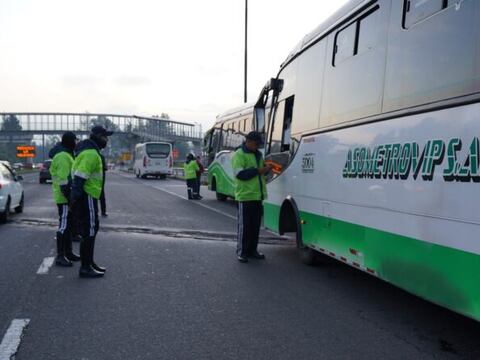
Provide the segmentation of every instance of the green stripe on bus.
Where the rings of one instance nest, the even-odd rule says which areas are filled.
[[[214,176],[216,180],[216,191],[222,194],[227,195],[233,197],[235,196],[235,186],[234,182],[226,173],[223,168],[220,164],[216,162],[209,166],[208,172],[209,182]]]
[[[374,270],[378,277],[423,298],[480,321],[480,288],[479,284],[480,264],[480,256],[475,254],[375,229],[301,211],[301,219],[306,223],[302,226],[303,240],[304,244],[320,249],[324,249],[327,254],[332,253],[338,258],[346,258],[348,263],[356,263],[362,267]],[[278,231],[279,206],[265,203],[265,226],[270,229]]]

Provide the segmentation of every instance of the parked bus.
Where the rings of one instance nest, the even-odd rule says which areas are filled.
[[[134,159],[134,173],[137,178],[145,178],[149,176],[165,179],[167,175],[173,175],[173,169],[172,144],[165,142],[150,142],[146,143],[137,144],[135,148]]]
[[[253,108],[254,104],[246,104],[242,106],[228,111],[218,116],[215,125],[208,131],[204,137],[204,154],[206,165],[208,168],[208,179],[209,189],[215,191],[218,201],[224,201],[229,197],[234,198],[235,184],[234,186],[233,170],[231,166],[231,160],[234,152],[241,144],[246,134],[254,129],[253,120]]]
[[[480,42],[480,2],[473,0],[352,0],[300,42],[281,66],[279,74],[264,87],[254,109],[256,128],[261,129],[265,123],[265,158],[275,169],[268,178],[268,198],[265,202],[264,226],[280,234],[294,233],[303,262],[310,263],[321,253],[389,282],[423,298],[480,321],[480,288],[477,283],[480,270],[480,216],[475,199],[480,199]],[[266,101],[272,101],[273,111],[265,111]]]

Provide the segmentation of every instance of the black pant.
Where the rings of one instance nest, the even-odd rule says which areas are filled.
[[[263,214],[263,206],[261,201],[247,201],[243,202],[238,202],[238,226],[237,249],[237,255],[242,256],[252,256],[257,250],[262,216]]]
[[[79,232],[83,239],[90,237],[95,237],[99,229],[98,204],[98,200],[90,196],[91,195],[84,194],[75,205],[75,215],[77,220],[78,228]]]
[[[57,232],[63,235],[67,236],[71,236],[73,225],[73,214],[70,212],[67,204],[57,204],[59,217],[59,224]]]
[[[197,178],[192,178],[194,179],[188,179],[186,180],[187,186],[187,190],[188,198],[191,199],[198,196],[198,191],[197,186],[198,188],[198,183]]]

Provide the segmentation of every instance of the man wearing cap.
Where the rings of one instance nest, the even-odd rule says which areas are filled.
[[[232,159],[232,167],[234,172],[236,185],[235,192],[235,198],[238,203],[238,225],[237,248],[237,259],[242,263],[248,262],[248,258],[261,259],[265,259],[265,256],[257,250],[262,214],[263,216],[263,201],[267,196],[265,180],[265,175],[271,167],[265,166],[262,153],[258,150],[262,143],[262,137],[259,132],[253,131],[246,136],[246,140],[242,145],[235,153]]]
[[[112,131],[107,131],[104,127],[97,125],[91,129],[90,138],[83,141],[78,144],[75,150],[75,161],[73,165],[73,181],[71,203],[78,221],[80,234],[82,238],[80,246],[81,267],[79,271],[79,277],[94,278],[104,276],[106,269],[99,266],[94,262],[94,251],[96,235],[99,229],[98,202],[102,191],[103,181],[103,166],[100,154],[100,150],[106,147],[108,140],[108,136],[112,135]]]
[[[61,142],[56,145],[49,153],[49,157],[53,159],[49,170],[52,177],[52,189],[55,202],[57,204],[59,217],[59,224],[56,235],[57,251],[55,262],[57,266],[69,267],[73,265],[71,261],[79,261],[80,257],[72,252],[72,237],[73,215],[68,206],[68,199],[70,198],[72,182],[71,171],[74,161],[73,155],[77,139],[76,135],[72,132],[67,132],[63,134]]]

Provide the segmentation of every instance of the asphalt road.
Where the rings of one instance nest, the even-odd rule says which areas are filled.
[[[185,185],[180,181],[138,180],[127,174],[109,173],[107,194],[109,217],[102,220],[103,230],[99,233],[96,257],[98,263],[109,268],[104,279],[78,279],[77,269],[52,268],[43,276],[36,272],[45,257],[53,255],[56,212],[48,185],[39,185],[34,175],[25,175],[26,208],[24,213],[0,228],[0,341],[13,319],[30,319],[16,356],[16,360],[55,359],[394,359],[480,359],[480,324],[420,299],[375,278],[332,260],[324,259],[318,266],[308,267],[299,263],[293,243],[263,231],[261,250],[267,254],[267,260],[240,264],[234,258],[235,203],[217,203],[207,190],[202,189],[206,199],[198,203],[185,200]]]

